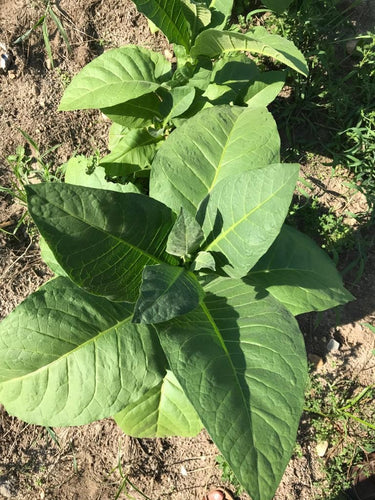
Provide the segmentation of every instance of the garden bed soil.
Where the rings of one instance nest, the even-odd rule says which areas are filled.
[[[210,488],[221,484],[221,470],[214,464],[218,452],[206,432],[201,432],[196,438],[138,439],[125,436],[110,419],[80,427],[49,430],[22,422],[11,416],[0,406],[0,498],[16,498],[21,500],[50,499],[79,500],[114,499],[121,485],[125,485],[119,498],[141,498],[183,500],[202,499]],[[54,69],[47,57],[40,27],[23,43],[12,48],[16,60],[9,72],[0,76],[0,185],[10,187],[13,179],[7,156],[15,153],[17,146],[24,145],[29,155],[34,157],[37,152],[30,148],[18,129],[22,129],[34,139],[41,153],[58,144],[60,146],[45,159],[55,165],[63,164],[73,153],[91,154],[95,151],[105,152],[108,123],[98,111],[58,112],[57,107],[66,84],[87,62],[107,49],[131,43],[145,46],[162,52],[170,48],[162,34],[151,35],[145,20],[128,0],[60,0],[55,8],[65,26],[72,48],[70,55],[53,22],[49,22]],[[355,379],[358,389],[374,382],[374,335],[364,324],[375,324],[375,253],[373,249],[368,253],[365,271],[359,281],[355,283],[355,272],[347,276],[347,286],[357,299],[338,311],[330,311],[320,316],[318,328],[315,314],[301,318],[301,327],[305,336],[307,351],[320,356],[325,363],[318,369],[325,380],[337,381]],[[50,277],[50,272],[41,260],[36,236],[28,225],[23,223],[14,236],[0,231],[0,318],[6,317],[13,308]],[[324,476],[308,414],[301,421],[298,448],[287,469],[276,495],[275,500],[311,500],[320,492],[324,492]],[[349,197],[341,178],[330,177],[330,169],[315,159],[315,163],[303,165],[306,177],[319,180],[316,188],[322,204],[328,206],[339,201],[336,214],[366,210],[365,199],[358,194]],[[23,0],[2,0],[0,4],[0,42],[10,45],[43,15],[42,2]],[[0,228],[11,233],[24,213],[24,206],[5,193],[0,195]],[[340,349],[333,354],[327,355],[326,345],[331,337],[340,342]],[[238,498],[245,500],[250,497],[241,493]],[[350,262],[350,254],[343,256]]]

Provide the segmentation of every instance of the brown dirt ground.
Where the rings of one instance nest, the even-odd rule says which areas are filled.
[[[55,429],[58,446],[44,428],[26,424],[10,416],[0,406],[0,498],[34,499],[114,499],[122,481],[119,466],[132,483],[151,499],[200,500],[211,486],[220,484],[220,471],[215,465],[217,450],[205,432],[192,439],[139,440],[123,435],[111,419],[80,427]],[[0,75],[0,133],[1,145],[0,168],[0,185],[10,186],[11,176],[7,156],[14,153],[17,146],[26,142],[17,129],[21,128],[32,137],[42,152],[57,144],[61,146],[47,157],[51,164],[61,165],[75,151],[85,154],[105,150],[108,124],[98,112],[58,113],[56,109],[67,81],[90,60],[109,47],[133,43],[163,51],[169,47],[162,35],[151,35],[145,20],[128,0],[62,0],[57,3],[73,49],[70,57],[52,22],[50,28],[55,67],[52,71],[45,51],[40,28],[25,42],[14,49],[15,65],[7,75]],[[363,323],[375,324],[375,253],[373,249],[368,254],[366,269],[359,282],[355,282],[355,274],[347,275],[347,286],[358,299],[337,312],[323,313],[317,328],[314,314],[301,318],[301,327],[305,336],[308,352],[320,355],[326,361],[320,371],[323,379],[334,381],[356,379],[358,388],[375,382],[375,359],[371,354],[375,337]],[[15,238],[0,232],[0,318],[4,317],[20,302],[49,277],[49,271],[40,259],[38,246],[22,225]],[[306,416],[302,419],[299,437],[300,451],[292,458],[274,500],[312,500],[324,487],[324,477],[315,449],[314,435]],[[304,166],[306,177],[320,180],[315,191],[324,206],[334,203],[338,213],[362,211],[366,206],[363,197],[348,192],[340,178],[332,178],[328,169],[317,159],[315,165]],[[0,0],[0,40],[9,45],[36,22],[42,14],[41,2],[29,0]],[[24,209],[7,195],[0,195],[0,227],[12,232]],[[331,337],[340,341],[340,350],[333,355],[327,355],[326,344]],[[119,498],[145,498],[129,484]],[[242,494],[239,498],[247,500],[249,496]],[[331,193],[340,192],[340,198]]]

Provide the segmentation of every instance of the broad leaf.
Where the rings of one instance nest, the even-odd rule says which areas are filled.
[[[139,189],[134,184],[130,183],[123,184],[107,181],[105,177],[105,171],[103,167],[95,166],[95,162],[93,162],[93,158],[87,158],[81,155],[71,158],[65,165],[65,183],[95,188],[99,189],[103,189],[126,193],[128,192],[139,193]]]
[[[248,57],[244,54],[240,54],[235,56],[231,55],[225,56],[217,61],[214,66],[212,81],[216,84],[222,86],[227,86],[232,89],[236,96],[244,95],[251,81],[255,79],[260,73],[255,63]]]
[[[128,406],[114,417],[116,422],[127,435],[143,438],[179,436],[188,437],[197,435],[203,427],[201,422],[196,412],[184,393],[174,374],[168,370],[162,382],[150,390],[138,401]]]
[[[259,55],[271,57],[279,62],[284,64],[304,75],[308,75],[308,69],[307,64],[302,54],[291,41],[278,35],[268,33],[266,29],[260,26],[253,29],[244,34],[232,31],[223,31],[212,29],[205,30],[197,36],[195,43],[191,50],[192,57],[205,56],[213,58],[238,51],[244,51],[259,54]]]
[[[262,3],[267,7],[278,13],[281,13],[287,9],[292,2],[292,0],[262,0]]]
[[[111,153],[103,157],[100,161],[100,165],[104,168],[107,175],[115,177],[120,176],[125,177],[134,172],[150,167],[160,141],[163,140],[163,136],[157,136],[150,134],[146,128],[138,128],[136,129],[124,130],[122,136],[118,141]]]
[[[243,99],[248,106],[254,108],[268,105],[274,100],[281,91],[285,83],[286,73],[281,71],[271,71],[267,72],[259,73],[259,75],[254,82],[252,82]]]
[[[60,265],[56,260],[52,251],[47,244],[43,237],[39,237],[39,245],[42,259],[47,265],[55,275],[60,276],[68,277],[66,273]]]
[[[187,49],[190,49],[192,34],[192,29],[188,20],[187,16],[190,17],[189,9],[182,0],[133,0],[138,9],[162,31],[168,39],[170,43],[175,43],[183,46]]]
[[[233,0],[212,0],[209,2],[209,7],[212,12],[212,18],[211,27],[216,28],[221,28],[225,26],[231,14],[233,5]]]
[[[279,235],[269,250],[260,260],[248,274],[246,281],[255,286],[265,288],[295,315],[307,312],[325,310],[350,301],[354,298],[343,286],[341,277],[334,265],[325,252],[319,248],[313,240],[290,226],[284,225]]]
[[[169,254],[181,257],[191,254],[197,250],[204,239],[204,235],[200,225],[197,222],[193,216],[182,208],[169,235],[166,249]]]
[[[101,110],[104,114],[114,122],[128,128],[142,128],[152,125],[156,119],[161,119],[160,106],[161,101],[156,93],[149,93],[142,96],[111,107],[103,108]]]
[[[174,223],[175,217],[171,211],[162,204],[144,195],[131,193],[120,193],[58,183],[46,183],[26,187],[30,213],[58,262],[73,281],[91,293],[104,296],[112,300],[136,302],[144,266],[165,262],[176,263],[175,259],[165,252],[168,235]]]
[[[182,0],[185,6],[184,11],[185,16],[190,24],[191,32],[191,37],[193,41],[198,33],[204,29],[210,24],[211,20],[211,11],[206,6],[201,3],[195,3],[190,0]]]
[[[59,108],[61,110],[69,110],[93,108],[108,108],[142,96],[158,89],[171,70],[171,64],[160,54],[137,46],[129,45],[124,47],[110,50],[95,59],[87,65],[77,74],[64,92]]]
[[[299,173],[299,164],[275,164],[240,174],[224,180],[217,184],[209,195],[202,203],[197,214],[197,220],[201,225],[207,241],[202,246],[202,250],[212,252],[215,256],[216,264],[231,277],[240,278],[246,275],[251,268],[268,249],[278,235],[287,214]]]
[[[133,322],[137,323],[154,324],[167,321],[174,318],[185,314],[196,308],[202,300],[204,296],[203,290],[194,274],[181,267],[160,264],[152,266],[146,266],[143,271],[142,282],[140,290],[140,295],[135,305]]]
[[[299,421],[303,405],[307,368],[303,337],[293,316],[271,296],[260,296],[255,289],[239,280],[220,278],[205,286],[206,298],[200,307],[185,316],[157,326],[159,338],[172,370],[212,438],[240,481],[254,500],[271,500],[293,450]]]
[[[87,293],[73,284],[70,280],[60,277],[49,282],[29,297],[0,323],[0,400],[9,412],[28,422],[51,426],[79,425],[112,415],[131,403],[136,401],[163,379],[166,362],[153,327],[138,326],[131,323],[132,307],[124,303],[114,303]]]
[[[176,129],[159,149],[152,164],[150,180],[150,195],[171,207],[178,214],[181,206],[194,215],[200,203],[220,180],[272,163],[279,162],[280,140],[274,120],[266,108],[254,109],[232,106],[220,106],[203,110]]]

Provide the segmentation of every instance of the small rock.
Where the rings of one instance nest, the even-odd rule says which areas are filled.
[[[6,498],[10,498],[13,496],[12,493],[11,489],[8,483],[6,482],[4,482],[0,484],[0,496],[2,496]]]
[[[208,494],[207,499],[210,500],[225,500],[225,495],[223,491],[219,490],[213,490]]]
[[[333,352],[339,350],[340,346],[339,342],[332,338],[328,343],[327,346],[327,352]]]
[[[182,465],[180,469],[180,473],[184,476],[187,476],[188,474],[188,473],[185,467]]]
[[[315,354],[309,353],[308,355],[308,359],[309,361],[314,367],[317,370],[323,367],[324,363],[322,358],[319,356]]]
[[[317,455],[320,457],[324,457],[325,453],[326,454],[328,447],[328,441],[324,441],[317,443],[316,448]]]

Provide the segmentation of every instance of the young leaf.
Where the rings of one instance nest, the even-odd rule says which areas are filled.
[[[210,252],[202,251],[197,254],[197,256],[192,265],[191,268],[192,271],[198,271],[204,269],[208,269],[214,271],[216,270],[216,265],[215,260],[213,256]]]
[[[197,435],[203,427],[198,415],[187,398],[176,378],[172,372],[167,370],[165,377],[158,385],[151,389],[138,401],[128,406],[114,417],[115,420],[125,434],[139,438],[163,437],[178,436],[188,437]]]
[[[157,26],[165,35],[168,39],[170,43],[175,43],[184,46],[188,51],[191,45],[192,29],[186,15],[188,9],[182,0],[133,0],[139,12],[141,12]]]
[[[271,9],[277,13],[281,13],[287,9],[292,2],[292,0],[262,0],[262,2],[267,8]]]
[[[174,223],[175,216],[166,206],[144,195],[132,193],[120,193],[59,183],[47,183],[26,186],[30,213],[58,262],[73,281],[91,293],[104,296],[112,300],[133,302],[137,300],[144,266],[162,262],[177,263],[176,259],[165,252],[168,235]]]
[[[255,289],[239,280],[220,278],[205,286],[206,297],[200,307],[183,317],[156,326],[161,343],[172,370],[212,438],[242,484],[254,500],[270,500],[281,478],[294,447],[296,434],[303,405],[307,368],[303,337],[295,320],[289,312],[271,296],[260,296]]]
[[[139,193],[139,189],[132,183],[121,184],[107,181],[105,177],[105,171],[103,167],[97,166],[91,172],[93,160],[92,158],[87,158],[83,155],[79,155],[71,158],[65,165],[65,183],[101,189],[105,189],[124,193],[128,192]]]
[[[136,401],[164,378],[166,362],[152,327],[131,324],[132,308],[129,304],[112,302],[90,294],[77,287],[68,279],[60,277],[49,282],[31,295],[4,320],[0,324],[0,400],[9,412],[30,423],[52,426],[79,425],[112,415],[131,403]]]
[[[197,36],[195,43],[191,50],[192,57],[205,56],[213,58],[238,51],[244,51],[274,58],[275,60],[288,66],[307,77],[308,71],[307,64],[302,54],[291,41],[278,35],[268,33],[265,28],[258,26],[245,33],[240,33],[232,31],[223,31],[212,29],[205,30]]]
[[[260,72],[256,79],[251,84],[243,98],[244,102],[250,107],[255,108],[268,105],[274,100],[281,91],[285,83],[286,73],[282,71],[270,71],[262,73]]]
[[[161,101],[156,93],[152,92],[141,96],[135,99],[127,100],[126,102],[110,107],[102,108],[101,111],[113,122],[128,128],[141,128],[149,126],[153,124],[155,119],[161,119],[160,107]]]
[[[218,106],[201,111],[187,122],[176,129],[159,149],[152,164],[150,180],[150,195],[171,207],[178,214],[181,206],[194,215],[200,203],[220,180],[244,172],[272,163],[277,163],[279,159],[280,140],[275,122],[271,114],[264,108],[255,109],[233,106]]]
[[[342,278],[325,252],[319,248],[313,240],[290,226],[284,225],[278,237],[268,251],[247,275],[246,281],[255,286],[261,287],[266,289],[281,302],[295,315],[307,312],[325,310],[347,302],[353,300],[353,296],[343,287]]]
[[[194,99],[195,95],[195,88],[189,87],[183,86],[185,87],[176,87],[171,90],[170,93],[166,94],[165,98],[162,103],[160,108],[161,112],[164,117],[163,121],[164,125],[174,118],[179,116],[185,112],[191,105]]]
[[[86,65],[73,79],[65,91],[58,110],[71,110],[93,108],[108,108],[135,99],[158,89],[171,70],[171,64],[160,54],[137,46],[129,45],[121,48],[109,50]]]
[[[216,185],[206,199],[202,203],[197,214],[197,220],[201,225],[207,241],[202,245],[202,250],[214,253],[216,262],[225,273],[234,278],[240,278],[246,275],[251,268],[268,249],[278,235],[288,211],[298,176],[299,164],[277,164],[267,166],[248,172],[242,173],[224,180]]]
[[[158,144],[165,137],[151,135],[146,128],[128,129],[122,136],[110,154],[103,157],[100,161],[100,165],[104,168],[107,175],[115,177],[118,176],[126,176],[132,173],[146,168],[150,166],[156,152]]]
[[[194,217],[187,212],[182,208],[171,231],[168,238],[166,250],[169,254],[181,257],[191,254],[197,250],[204,239],[204,235],[201,227],[197,222]]]
[[[133,322],[137,323],[154,324],[167,321],[181,315],[184,315],[197,307],[204,297],[204,293],[202,288],[194,274],[181,267],[159,264],[160,265],[146,266],[143,271],[142,282],[140,290],[140,295],[135,305]]]

